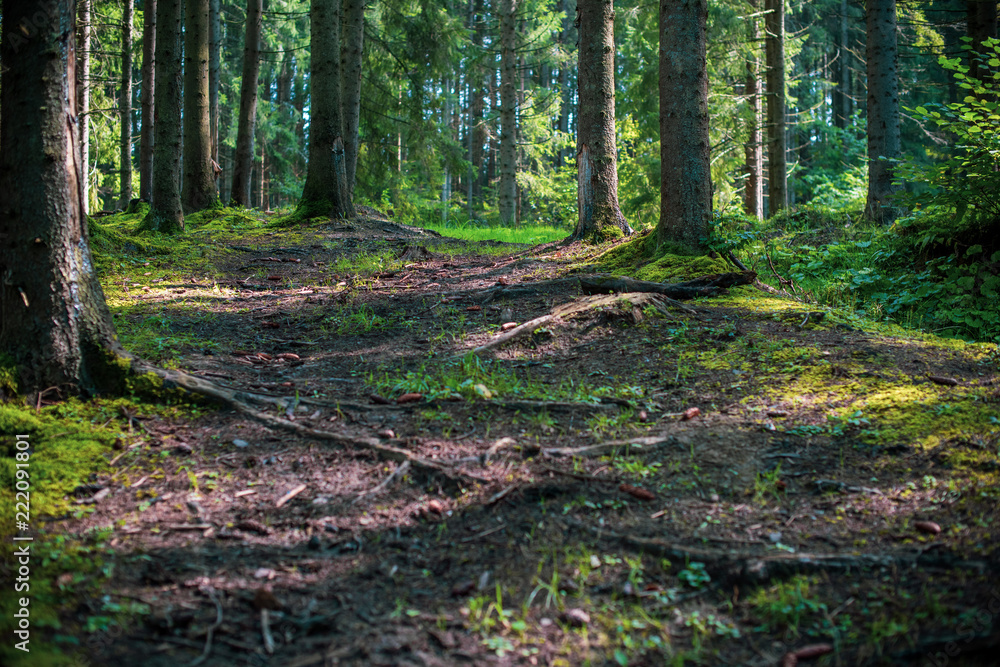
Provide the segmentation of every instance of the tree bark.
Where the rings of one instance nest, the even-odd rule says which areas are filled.
[[[209,55],[209,112],[211,159],[214,163],[213,168],[213,178],[217,184],[219,171],[214,170],[215,165],[219,165],[219,137],[220,115],[219,100],[221,57],[221,0],[210,0],[209,9],[210,36]]]
[[[164,233],[173,233],[184,230],[184,222],[180,197],[179,180],[181,153],[181,43],[182,7],[181,0],[158,0],[156,10],[156,40],[154,86],[152,183],[150,209],[142,224],[143,228]]]
[[[619,209],[615,120],[614,9],[612,0],[578,0],[577,7],[579,34],[578,68],[579,110],[577,149],[578,189],[578,221],[572,238],[599,242],[613,237],[631,234],[632,230]]]
[[[847,129],[851,113],[851,102],[849,93],[850,61],[851,56],[848,43],[848,9],[847,0],[841,0],[836,21],[837,25],[834,31],[836,44],[836,50],[833,71],[835,85],[832,90],[831,98],[833,109],[833,119],[835,127],[842,129]]]
[[[970,56],[969,71],[968,75],[973,78],[982,81],[989,71],[987,67],[983,66],[974,55],[982,51],[982,46],[987,39],[997,37],[997,1],[967,0],[967,36],[972,39],[971,46],[973,52]]]
[[[871,220],[888,224],[894,222],[897,212],[889,200],[896,189],[893,183],[893,160],[901,157],[901,148],[897,64],[898,60],[896,10],[895,0],[866,0],[868,103],[868,135],[869,181],[866,216]]]
[[[152,191],[154,122],[154,83],[156,28],[156,8],[157,0],[144,0],[143,11],[143,45],[141,117],[139,160],[140,199],[148,203],[152,201]]]
[[[500,154],[499,214],[501,225],[517,224],[516,202],[517,196],[517,134],[516,130],[517,100],[516,80],[517,76],[515,18],[518,0],[501,0],[500,7],[501,53],[500,115],[501,125]]]
[[[90,209],[90,180],[89,175],[90,153],[90,63],[92,28],[91,24],[92,0],[79,0],[79,25],[77,29],[79,68],[76,73],[76,84],[77,114],[80,121],[80,132],[79,139],[81,148],[83,201],[83,214],[86,215]]]
[[[707,0],[660,0],[660,52],[659,75],[661,154],[661,213],[655,236],[658,248],[667,244],[685,252],[699,252],[704,246],[711,214],[711,188],[706,45]]]
[[[749,216],[756,219],[763,219],[763,155],[761,119],[761,109],[762,87],[759,73],[760,67],[758,43],[761,34],[757,17],[748,20],[748,36],[752,51],[746,62],[745,95],[748,107],[748,137],[744,148],[746,176],[744,191],[744,212]],[[751,0],[750,5],[755,14],[759,5],[758,0]]]
[[[121,169],[120,184],[121,195],[120,206],[123,210],[127,208],[132,198],[132,160],[131,156],[132,132],[132,39],[133,17],[133,0],[124,0],[122,26],[122,82],[119,101],[121,146],[120,151],[120,163]]]
[[[0,275],[0,352],[16,361],[20,392],[29,393],[56,386],[88,394],[124,389],[118,355],[123,352],[115,338],[113,325],[88,247],[77,107],[74,1],[60,0],[39,5],[16,0],[4,0],[2,10],[5,32],[0,47],[3,82],[0,94],[3,122],[0,132],[0,187],[5,201],[0,210]],[[17,25],[37,31],[29,38],[21,38]]]
[[[768,155],[768,214],[773,215],[786,208],[788,199],[787,192],[787,161],[785,83],[785,51],[784,0],[765,0],[765,56],[767,72],[766,78],[767,100],[766,108]]]
[[[359,146],[359,130],[364,24],[364,0],[343,0],[343,16],[342,73],[343,77],[342,90],[346,181],[348,189],[348,195],[352,200],[356,182],[356,175]]]
[[[210,39],[209,0],[185,0],[184,55],[184,148],[183,153],[184,167],[182,201],[184,210],[188,213],[204,210],[217,202],[211,154],[211,145],[208,68]]]
[[[258,90],[260,63],[260,47],[262,23],[263,0],[248,0],[246,14],[246,27],[237,136],[235,149],[231,193],[231,201],[234,206],[251,207],[251,180],[254,158],[254,139],[258,100]]]
[[[304,218],[325,215],[335,218],[353,217],[355,213],[347,185],[341,106],[340,34],[339,0],[313,0],[310,8],[311,52],[310,75],[311,95],[309,142],[309,158],[303,194],[297,212]]]

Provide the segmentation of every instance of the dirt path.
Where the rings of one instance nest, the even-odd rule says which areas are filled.
[[[826,643],[836,651],[816,664],[937,664],[993,664],[1000,597],[998,578],[997,356],[993,347],[945,344],[925,337],[862,331],[854,324],[805,316],[811,307],[741,288],[724,297],[688,302],[692,309],[612,306],[542,327],[492,355],[463,356],[496,336],[506,322],[525,322],[581,296],[572,275],[586,252],[579,247],[510,248],[462,245],[379,219],[258,235],[227,245],[213,262],[211,278],[184,268],[157,284],[126,281],[118,327],[140,327],[156,316],[169,334],[190,341],[176,357],[178,367],[228,387],[295,399],[290,408],[270,413],[316,429],[369,438],[450,467],[447,475],[428,473],[362,451],[268,427],[235,412],[201,409],[196,415],[132,420],[133,436],[101,486],[111,489],[89,516],[56,524],[69,534],[112,525],[116,567],[109,599],[142,602],[151,611],[123,634],[92,632],[85,653],[94,665],[520,665],[645,664],[776,665],[787,652]],[[619,442],[579,457],[564,450]],[[386,252],[404,259],[380,269]]]

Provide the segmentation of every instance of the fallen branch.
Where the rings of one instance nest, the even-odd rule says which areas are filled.
[[[476,355],[490,351],[524,335],[532,333],[538,328],[552,321],[556,316],[551,313],[526,322],[482,345],[473,349],[471,352]]]
[[[653,449],[679,442],[675,436],[657,436],[628,440],[612,441],[584,447],[562,447],[542,448],[541,455],[548,457],[560,457],[564,456],[577,457],[587,457],[603,455],[613,450],[630,447],[641,449]]]

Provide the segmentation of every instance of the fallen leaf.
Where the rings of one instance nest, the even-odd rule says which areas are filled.
[[[406,393],[397,398],[396,403],[401,404],[409,403],[419,401],[423,399],[423,395],[419,393]]]
[[[651,501],[655,499],[656,495],[649,490],[627,484],[623,484],[618,488],[622,491],[640,500],[647,501]]]
[[[519,325],[515,322],[508,322],[501,325],[501,330],[504,331],[508,331],[517,327]]]
[[[372,402],[376,404],[383,405],[388,405],[392,403],[391,401],[380,396],[372,393],[369,397]]]
[[[243,356],[241,357],[249,356],[253,353],[250,352],[245,350],[235,350],[231,352],[232,357],[233,356]]]
[[[939,524],[929,521],[918,521],[914,523],[914,527],[919,531],[933,535],[937,535],[941,533],[941,528]]]
[[[692,407],[684,411],[681,417],[681,420],[684,421],[692,419],[700,415],[700,409],[696,407]]]
[[[300,356],[294,353],[281,353],[276,355],[275,355],[277,359],[281,359],[285,360],[294,361],[300,360]]]
[[[467,311],[472,312],[477,312],[482,310],[481,306],[475,305],[466,308]]]
[[[440,501],[436,499],[431,499],[428,503],[428,510],[437,514],[443,514],[445,510],[444,504]]]
[[[267,280],[274,281],[278,281],[282,280],[282,276],[274,274],[276,275],[271,275],[267,276]]]

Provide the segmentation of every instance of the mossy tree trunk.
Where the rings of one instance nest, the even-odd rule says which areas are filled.
[[[865,217],[873,221],[889,224],[895,220],[896,210],[890,200],[896,188],[893,182],[893,160],[901,157],[901,146],[897,65],[898,61],[896,7],[895,0],[866,0],[868,107],[867,133],[869,166],[869,183]]]
[[[258,87],[260,64],[260,50],[263,0],[247,0],[247,19],[244,49],[238,127],[234,159],[231,200],[234,205],[246,207],[251,206],[250,190],[253,165],[253,147],[258,99]]]
[[[185,0],[184,97],[184,113],[183,117],[184,143],[183,155],[184,167],[182,202],[185,211],[189,213],[207,209],[217,202],[212,161],[212,136],[210,128],[209,64],[210,40],[209,0]]]
[[[21,391],[25,393],[56,387],[89,394],[120,390],[123,373],[117,359],[122,354],[93,264],[87,239],[79,129],[76,113],[74,17],[75,2],[60,0],[39,6],[16,0],[4,0],[2,10],[5,32],[0,48],[3,77],[0,105],[3,121],[0,131],[0,188],[5,196],[0,212],[0,274],[0,351],[17,363]],[[15,26],[33,26],[37,33],[20,40]],[[46,21],[37,20],[44,11]]]
[[[667,246],[685,252],[697,252],[703,249],[711,215],[711,190],[706,43],[707,0],[660,0],[660,63],[659,76],[661,155],[661,213],[655,234],[657,247]]]
[[[364,28],[364,0],[343,0],[342,93],[346,181],[349,195],[352,199],[355,187],[359,145],[359,129]]]
[[[304,218],[325,215],[335,218],[354,217],[354,210],[347,184],[341,105],[340,0],[312,0],[310,11],[311,49],[310,76],[311,95],[308,162],[306,178],[297,214]]]
[[[152,200],[154,101],[154,85],[157,0],[144,0],[143,11],[143,60],[141,68],[141,118],[139,164],[140,198],[148,203]]]
[[[632,230],[619,209],[615,120],[614,27],[614,7],[611,0],[577,0],[579,34],[578,73],[579,110],[577,150],[578,184],[578,222],[572,238],[600,241],[610,237],[628,235]]]
[[[79,21],[77,28],[77,46],[76,51],[79,58],[79,67],[75,75],[76,87],[77,113],[80,124],[80,139],[82,163],[83,212],[85,216],[89,211],[90,194],[89,185],[90,139],[90,65],[92,30],[91,20],[92,12],[92,0],[82,0],[78,3]]]
[[[153,150],[152,181],[150,209],[142,224],[145,229],[167,233],[173,233],[184,230],[184,222],[181,204],[179,182],[181,151],[181,41],[182,9],[181,0],[157,0],[153,122]]]

